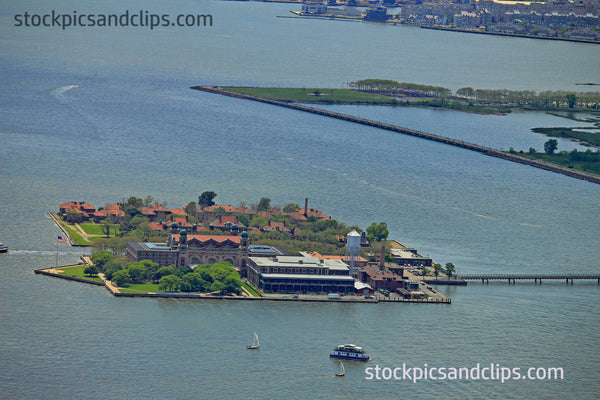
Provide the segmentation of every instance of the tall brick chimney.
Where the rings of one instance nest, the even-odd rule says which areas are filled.
[[[385,270],[385,255],[386,249],[384,245],[381,246],[380,263],[380,268],[382,271]]]

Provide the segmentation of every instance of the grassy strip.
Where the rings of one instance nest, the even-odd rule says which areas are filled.
[[[245,87],[223,87],[222,90],[266,99],[290,102],[326,104],[347,104],[425,107],[439,108],[459,111],[492,114],[506,113],[511,112],[511,107],[467,104],[457,101],[448,100],[440,98],[434,98],[419,100],[402,100],[386,95],[365,92],[349,89],[283,88]]]
[[[70,237],[74,240],[76,244],[83,245],[88,245],[91,243],[88,241],[84,240],[82,236],[73,229],[64,223],[62,223],[62,227],[66,230]]]
[[[589,155],[587,160],[574,160],[570,153],[561,153],[549,155],[544,153],[519,153],[520,156],[535,160],[538,160],[557,165],[568,168],[570,168],[591,174],[600,176],[600,153],[594,152]],[[585,154],[584,152],[579,154]]]
[[[252,296],[256,297],[260,297],[260,293],[250,284],[245,282],[242,282],[242,287],[248,291]]]
[[[63,268],[58,270],[59,274],[69,276],[73,276],[84,279],[97,282],[103,282],[101,278],[97,275],[88,276],[84,274],[84,270],[88,265],[80,265],[78,266]]]
[[[266,99],[307,103],[340,104],[345,104],[400,105],[406,103],[388,96],[361,92],[349,89],[298,88],[272,88],[250,87],[224,87],[223,90]]]
[[[579,130],[589,129],[598,130],[598,128],[573,128],[555,127],[553,128],[533,128],[532,130],[535,132],[544,134],[550,137],[558,137],[563,138],[574,139],[584,144],[593,146],[600,147],[600,133],[596,132],[583,132]]]
[[[118,289],[121,293],[154,293],[159,291],[159,284],[148,282],[137,282],[133,283],[127,283],[127,287]]]
[[[88,235],[105,236],[105,234],[102,230],[103,224],[98,224],[91,222],[87,222],[89,223],[81,223],[79,224],[81,227]],[[111,231],[113,236],[115,236],[119,233],[119,229],[115,229],[115,226],[111,226]]]

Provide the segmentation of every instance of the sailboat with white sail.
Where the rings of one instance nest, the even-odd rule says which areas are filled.
[[[254,332],[254,339],[252,345],[249,345],[245,347],[248,349],[259,349],[260,345],[259,338],[256,332]]]
[[[340,362],[340,372],[336,373],[335,376],[337,377],[341,377],[345,376],[345,369],[343,364],[341,360]]]

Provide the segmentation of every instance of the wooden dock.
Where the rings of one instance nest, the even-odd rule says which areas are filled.
[[[442,136],[401,127],[395,125],[384,123],[349,115],[316,108],[296,103],[262,98],[226,91],[220,87],[208,86],[192,86],[191,88],[197,90],[217,94],[240,99],[251,100],[264,103],[311,113],[369,126],[438,142],[478,152],[486,155],[511,161],[558,173],[579,179],[585,180],[593,183],[600,184],[600,177],[574,170],[525,158],[514,154],[495,149]]]
[[[600,283],[600,274],[469,274],[460,275],[456,278],[468,281],[477,281],[481,280],[482,283],[489,283],[489,281],[506,281],[509,283],[515,284],[517,280],[532,280],[536,283],[542,284],[543,281],[554,280],[563,280],[568,284],[573,284],[574,280],[596,280],[599,285]]]

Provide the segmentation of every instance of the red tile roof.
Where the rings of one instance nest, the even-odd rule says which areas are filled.
[[[181,208],[175,208],[170,210],[169,210],[172,214],[184,216],[188,214]]]
[[[222,208],[225,212],[229,213],[233,213],[236,212],[236,208],[233,207],[229,205],[212,205],[214,206],[205,207],[203,210],[203,211],[208,212],[214,212],[218,210],[216,209]]]
[[[108,209],[106,208],[93,213],[94,218],[95,217],[101,217],[114,216],[121,217],[125,216],[125,212],[123,210],[117,209]]]
[[[244,227],[244,225],[240,223],[237,216],[219,215],[210,225],[214,227],[225,227],[227,223],[228,224],[235,224],[239,226],[237,227]]]
[[[269,221],[267,225],[262,228],[263,231],[267,231],[268,232],[273,231],[288,232],[292,231],[287,227],[286,226],[284,222],[279,222]]]
[[[170,213],[170,210],[166,208],[160,204],[159,203],[155,203],[150,207],[152,208],[158,212],[161,212]]]
[[[224,243],[228,241],[239,244],[241,243],[241,236],[225,235],[201,235],[193,234],[191,235],[187,235],[187,239],[188,243],[193,240],[197,240],[201,243],[204,243],[212,241],[219,243]],[[180,234],[172,234],[172,238],[178,243],[180,239]]]
[[[331,219],[326,214],[321,211],[317,209],[312,209],[310,207],[306,213],[308,217],[314,216],[318,219]],[[298,213],[305,215],[305,210],[307,209],[303,208],[298,211]]]
[[[140,210],[144,216],[155,216],[156,214],[156,210],[152,208],[148,207],[141,207]]]
[[[193,225],[187,221],[185,217],[172,217],[171,220],[171,225],[174,221],[175,222],[181,227],[192,227]]]
[[[165,225],[154,223],[156,222],[150,222],[149,224],[152,230],[154,230],[161,231],[166,229],[167,228],[163,226]]]

